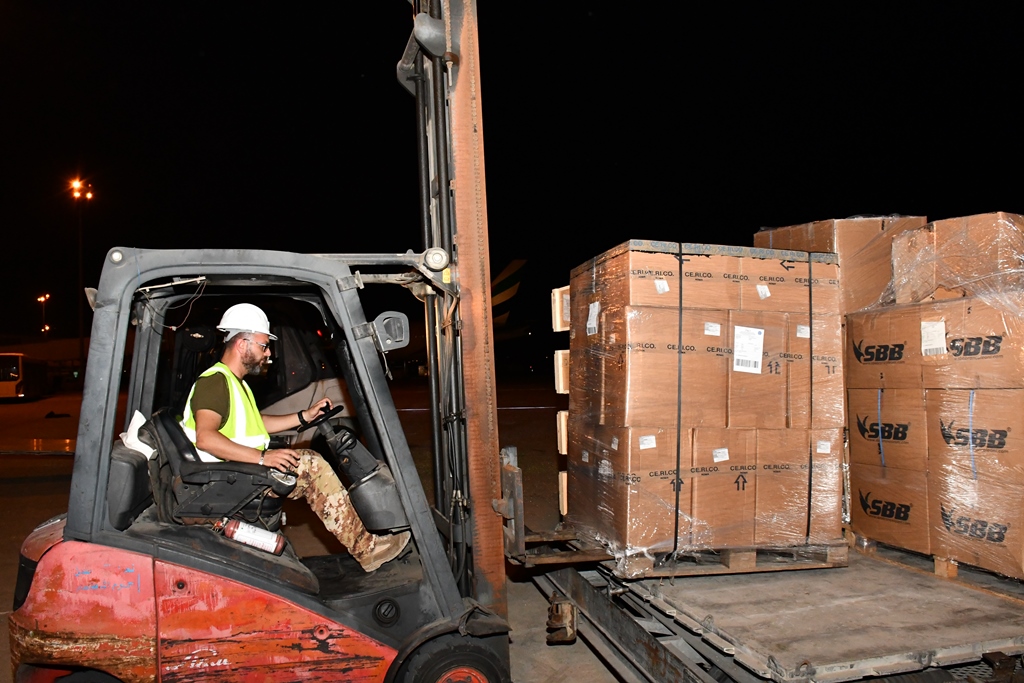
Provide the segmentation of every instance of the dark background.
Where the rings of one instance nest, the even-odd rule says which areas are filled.
[[[513,323],[547,323],[550,288],[566,284],[572,266],[630,238],[749,245],[757,229],[860,214],[914,214],[936,219],[992,211],[1023,211],[1016,162],[1021,154],[1019,28],[1008,11],[945,9],[921,2],[874,10],[830,3],[811,10],[775,3],[758,6],[591,2],[498,3],[485,0],[478,6],[488,210],[493,274],[513,258],[528,259]],[[0,242],[5,246],[0,274],[0,339],[39,337],[41,293],[53,295],[46,309],[52,337],[76,335],[78,211],[67,187],[76,175],[91,183],[97,196],[82,212],[86,285],[96,285],[103,256],[114,245],[160,248],[245,246],[302,251],[404,251],[419,245],[413,100],[395,80],[395,69],[412,27],[411,7],[401,0],[354,3],[94,3],[0,1]]]

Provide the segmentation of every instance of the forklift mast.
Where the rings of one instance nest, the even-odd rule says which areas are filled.
[[[423,251],[438,247],[450,255],[449,275],[455,293],[428,291],[423,296],[427,334],[433,432],[435,518],[443,534],[447,529],[460,591],[502,617],[507,617],[502,519],[492,508],[492,501],[501,497],[487,223],[479,55],[475,0],[413,0],[414,30],[397,70],[398,80],[415,96],[419,171],[420,220]]]

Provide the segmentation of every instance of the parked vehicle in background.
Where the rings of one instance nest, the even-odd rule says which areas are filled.
[[[0,358],[0,399],[24,399],[28,400],[39,398],[47,393],[48,383],[48,364],[44,361],[31,358],[21,353],[1,353]]]

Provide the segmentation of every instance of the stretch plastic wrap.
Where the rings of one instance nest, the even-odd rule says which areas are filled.
[[[1024,579],[1024,529],[1019,494],[1024,477],[1024,424],[1016,424],[1024,418],[1024,297],[1020,285],[1024,242],[1019,215],[996,213],[939,221],[899,234],[893,242],[892,260],[894,277],[890,289],[897,304],[860,311],[848,316],[847,371],[851,463],[852,523],[856,532],[875,540]]]
[[[834,543],[840,540],[842,436],[845,413],[842,377],[841,319],[837,314],[839,283],[831,256],[793,252],[633,241],[574,269],[571,284],[568,476],[569,521],[616,553],[619,575],[635,577],[689,555],[735,549],[772,548]]]
[[[907,231],[919,228],[928,222],[925,216],[867,216],[825,220],[778,228],[765,228],[754,235],[753,242],[756,247],[774,249],[787,249],[835,254],[842,279],[840,306],[835,312],[842,314],[891,302],[893,297],[890,256],[894,239]]]
[[[935,221],[921,228],[900,234],[893,242],[892,257],[893,274],[892,291],[896,303],[914,303],[968,297],[980,297],[995,307],[1021,316],[1020,299],[1009,295],[1020,290],[1024,280],[1024,218],[1015,214],[999,212]]]

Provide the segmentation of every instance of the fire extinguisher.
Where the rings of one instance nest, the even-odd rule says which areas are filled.
[[[226,537],[236,541],[277,555],[281,554],[286,544],[286,540],[283,534],[264,529],[240,520],[225,520],[221,522],[223,533]]]

